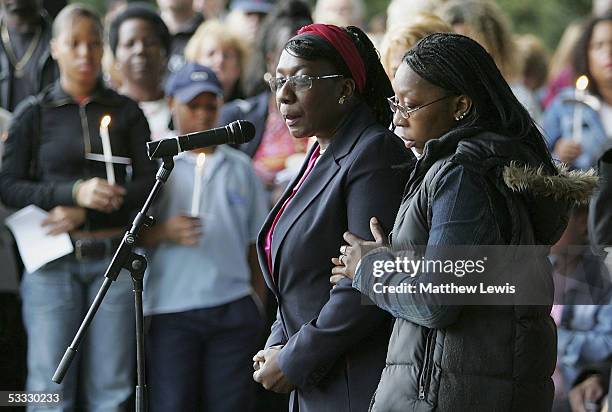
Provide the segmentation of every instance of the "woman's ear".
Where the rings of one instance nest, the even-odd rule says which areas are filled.
[[[465,117],[470,111],[472,107],[472,102],[471,98],[466,95],[460,95],[457,100],[455,109],[454,114],[455,120],[459,121]]]
[[[354,80],[350,78],[346,78],[342,79],[342,84],[341,93],[339,97],[342,101],[343,102],[348,99],[350,99],[353,95],[355,91],[356,86]]]

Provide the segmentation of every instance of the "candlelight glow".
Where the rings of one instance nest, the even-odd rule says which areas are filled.
[[[586,90],[587,87],[589,82],[588,77],[584,75],[583,75],[579,77],[576,82],[576,89],[582,91]]]
[[[105,115],[101,120],[100,127],[105,128],[107,128],[109,125],[111,121],[111,116],[107,115]]]
[[[196,165],[197,163],[197,167],[203,167],[205,160],[206,156],[204,153],[200,153],[197,158]]]

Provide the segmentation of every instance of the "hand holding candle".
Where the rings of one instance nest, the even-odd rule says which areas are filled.
[[[582,131],[583,109],[583,103],[585,96],[585,91],[588,86],[589,81],[587,76],[583,75],[576,80],[575,98],[577,102],[575,103],[573,123],[573,130],[572,137],[575,142],[580,144],[582,141]]]
[[[202,183],[203,177],[204,167],[206,156],[204,153],[200,153],[197,158],[194,173],[194,184],[192,197],[191,210],[191,216],[195,217],[199,215],[201,193]]]
[[[115,178],[113,165],[112,160],[112,153],[109,135],[108,131],[108,127],[111,121],[111,117],[109,115],[105,115],[102,119],[100,125],[100,136],[102,141],[103,151],[105,162],[106,168],[107,180],[111,185],[115,185]]]

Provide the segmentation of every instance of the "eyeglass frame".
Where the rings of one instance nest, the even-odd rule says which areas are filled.
[[[335,78],[342,78],[346,76],[340,74],[336,74],[320,76],[313,76],[302,74],[300,75],[296,75],[284,77],[270,77],[267,82],[272,92],[275,93],[279,90],[288,82],[297,77],[304,77],[308,78],[310,82],[310,86],[306,88],[301,89],[297,90],[295,86],[290,86],[293,91],[300,91],[309,90],[312,86],[314,80],[328,79]],[[278,79],[285,79],[285,80],[280,87],[276,86],[275,85],[276,89],[272,86],[272,82]]]
[[[388,97],[387,100],[389,103],[392,112],[395,113],[399,110],[400,115],[405,119],[409,119],[412,114],[417,111],[449,97],[451,97],[454,95],[446,95],[435,100],[409,109],[396,102],[396,96]]]

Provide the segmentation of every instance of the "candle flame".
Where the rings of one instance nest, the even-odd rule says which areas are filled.
[[[579,77],[576,82],[576,89],[582,91],[586,90],[587,87],[589,82],[588,77],[584,75],[583,75]]]
[[[205,162],[206,155],[203,153],[198,154],[198,155],[196,163],[197,167],[203,167],[203,166]]]
[[[108,115],[104,115],[101,120],[100,127],[107,128],[109,125],[111,121],[111,116]]]

